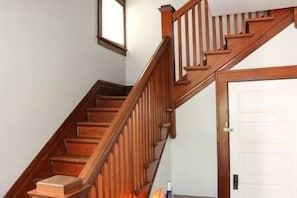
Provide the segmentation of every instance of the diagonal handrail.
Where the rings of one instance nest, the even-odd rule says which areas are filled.
[[[171,118],[166,109],[173,109],[173,83],[172,78],[173,74],[172,67],[172,51],[170,38],[165,37],[150,60],[145,70],[128,96],[107,131],[105,136],[95,150],[84,167],[79,176],[86,185],[92,185],[93,192],[104,193],[110,193],[115,197],[121,193],[125,193],[140,190],[146,183],[145,174],[143,167],[154,160],[153,151],[151,147],[157,142],[160,135],[160,124],[164,123],[171,122]],[[124,184],[125,177],[133,178],[133,183],[129,184]],[[117,174],[110,173],[112,168],[117,170]],[[120,187],[111,189],[111,185],[119,185]],[[97,182],[104,180],[104,184],[101,182]],[[111,182],[110,176],[113,178]],[[128,153],[122,153],[124,151]]]

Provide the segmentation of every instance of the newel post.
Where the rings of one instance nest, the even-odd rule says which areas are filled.
[[[161,13],[161,18],[162,24],[161,22],[162,34],[162,38],[169,37],[170,39],[170,45],[168,55],[168,60],[169,84],[170,88],[169,92],[170,108],[172,110],[170,113],[171,126],[170,127],[170,137],[175,139],[176,135],[176,124],[175,111],[175,107],[174,102],[175,104],[174,89],[175,74],[174,57],[174,43],[173,20],[172,15],[175,10],[171,5],[164,5],[159,9]]]
[[[173,41],[173,26],[172,13],[176,10],[170,5],[162,5],[160,9],[159,9],[161,13],[161,17],[162,23],[161,22],[162,32],[162,38],[166,37],[167,36],[171,38]]]

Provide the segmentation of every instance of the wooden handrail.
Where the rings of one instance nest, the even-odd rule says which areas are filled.
[[[193,0],[189,1],[180,8],[173,13],[173,22],[177,20],[177,19],[183,15],[193,7],[202,1],[200,0]]]
[[[173,81],[170,82],[173,73],[170,59],[172,55],[171,42],[170,38],[165,37],[149,62],[144,73],[140,77],[120,109],[117,115],[106,132],[108,135],[102,140],[93,153],[84,167],[79,176],[86,185],[92,185],[92,189],[90,193],[89,197],[95,197],[99,194],[110,193],[111,197],[117,197],[121,193],[127,193],[140,190],[146,183],[145,173],[143,167],[154,160],[153,151],[150,147],[158,141],[160,134],[160,125],[165,122],[170,122],[171,117],[166,110],[173,109],[173,101],[171,100],[173,92]],[[125,177],[133,178],[133,183],[129,182],[125,184]],[[114,174],[111,169],[113,169],[118,173]],[[104,186],[102,184],[104,179]]]

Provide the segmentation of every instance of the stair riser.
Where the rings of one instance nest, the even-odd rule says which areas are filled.
[[[165,144],[165,142],[162,142],[158,143],[155,147],[154,152],[155,150],[155,159],[157,160],[161,158],[161,153],[162,155],[163,148]]]
[[[168,127],[165,127],[161,128],[161,140],[166,140],[166,139],[168,135],[169,128]]]
[[[151,164],[150,164],[148,168],[146,170],[146,181],[148,182],[152,182],[158,166],[158,163],[153,163]]]
[[[65,175],[74,176],[78,176],[84,166],[84,163],[70,163],[66,162],[52,161],[52,168],[53,174]]]
[[[106,130],[108,127],[99,126],[93,127],[95,126],[78,126],[77,131],[77,135],[78,137],[95,138],[101,138],[104,134]]]
[[[123,105],[124,100],[120,100],[108,99],[97,99],[97,107],[113,108],[117,108],[121,107],[122,103]]]
[[[261,29],[269,27],[271,23],[271,21],[258,21],[256,22],[251,22],[247,23],[247,31],[249,31],[251,33],[260,31]]]
[[[88,114],[88,121],[95,122],[111,122],[117,113],[118,112],[101,112],[89,111]]]
[[[66,144],[66,150],[67,154],[72,155],[77,155],[90,156],[98,144],[88,143],[79,143],[73,142],[69,142],[67,143]]]

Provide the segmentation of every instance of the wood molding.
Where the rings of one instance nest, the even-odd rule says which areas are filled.
[[[218,194],[219,198],[230,198],[230,172],[229,139],[229,135],[221,130],[229,124],[228,103],[228,83],[231,82],[252,81],[263,80],[288,79],[293,78],[297,78],[297,64],[292,66],[274,67],[269,68],[251,69],[240,70],[224,71],[218,72],[216,75],[216,84],[217,106],[217,132],[218,166]]]
[[[46,173],[50,170],[50,166],[48,158],[50,155],[60,153],[65,150],[64,143],[64,137],[72,137],[76,135],[76,121],[85,121],[86,117],[85,109],[89,107],[94,106],[96,101],[95,99],[97,94],[106,95],[126,95],[127,91],[127,87],[113,83],[102,81],[97,81],[82,100],[75,108],[72,112],[64,122],[41,150],[22,174],[8,191],[4,197],[10,198],[11,197],[24,197],[29,190],[35,188],[35,184],[31,181],[35,178],[42,178],[46,176],[51,176]]]

